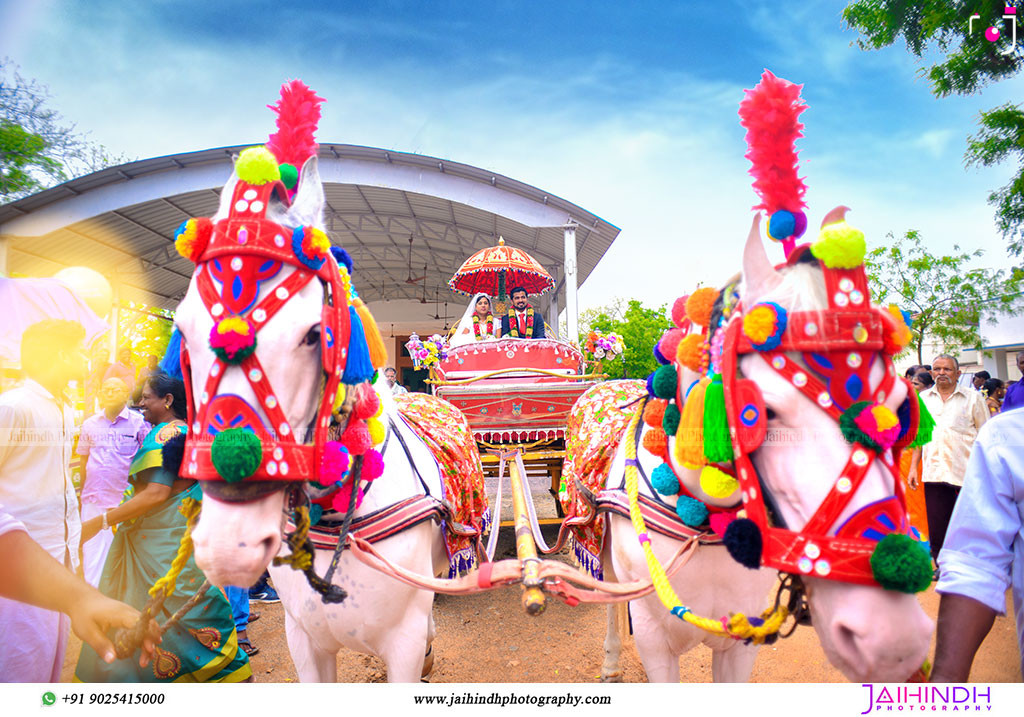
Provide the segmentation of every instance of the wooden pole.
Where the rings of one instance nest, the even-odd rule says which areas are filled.
[[[523,604],[527,614],[534,616],[541,614],[546,607],[546,597],[542,589],[542,581],[539,576],[540,563],[527,512],[524,481],[527,477],[520,475],[515,457],[518,451],[512,453],[513,459],[509,461],[511,486],[512,490],[517,556],[522,566]]]

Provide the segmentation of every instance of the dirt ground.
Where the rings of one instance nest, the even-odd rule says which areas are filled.
[[[529,617],[520,606],[521,588],[509,587],[469,597],[436,596],[434,610],[438,634],[434,642],[435,665],[431,683],[595,683],[599,679],[606,619],[605,607],[594,605],[567,606],[553,599],[541,616]],[[760,649],[751,678],[753,682],[843,682],[846,678],[826,661],[813,628],[799,627],[791,637]],[[256,682],[298,682],[284,635],[283,605],[251,605],[261,617],[249,627],[249,637],[260,652],[251,659]],[[976,658],[971,675],[972,682],[1020,682],[1020,663],[1012,607],[1008,602],[1008,617],[999,617]],[[385,664],[373,657],[344,650],[338,657],[338,682],[386,682]],[[702,645],[680,658],[680,680],[686,682],[711,682],[711,651]],[[647,681],[631,637],[623,642],[622,667],[626,682]],[[81,644],[72,635],[62,679],[70,682]],[[926,613],[934,619],[938,609],[939,596],[930,589],[919,596]],[[510,549],[500,543],[496,558],[506,557]]]

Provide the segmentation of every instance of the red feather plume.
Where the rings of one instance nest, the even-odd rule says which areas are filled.
[[[798,160],[795,141],[802,136],[803,124],[798,121],[800,113],[808,107],[800,98],[801,86],[779,78],[766,69],[754,90],[746,90],[739,111],[742,126],[747,129],[746,139],[749,150],[745,156],[753,165],[749,173],[754,177],[753,187],[762,201],[753,209],[764,209],[769,215],[781,209],[796,213],[805,209],[804,195],[807,187],[797,174]]]
[[[294,80],[281,86],[281,99],[274,105],[267,106],[277,113],[277,132],[270,136],[267,146],[275,156],[279,163],[288,163],[300,170],[305,160],[317,153],[318,146],[313,136],[321,116],[320,103],[325,101],[300,80]]]

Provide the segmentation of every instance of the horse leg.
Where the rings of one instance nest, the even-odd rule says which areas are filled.
[[[403,617],[383,638],[377,649],[378,656],[387,664],[387,676],[389,682],[419,682],[426,666],[426,655],[429,644],[430,620],[429,616],[432,606],[434,593],[408,588],[405,595],[395,595],[394,600],[407,600],[407,606]]]
[[[724,649],[714,649],[712,653],[712,674],[714,682],[748,682],[757,654],[757,645],[747,645],[736,642]]]
[[[607,608],[607,619],[606,638],[604,644],[605,659],[602,665],[600,682],[623,682],[623,676],[620,661],[621,657],[622,641],[620,626],[627,608],[625,603],[608,603]]]
[[[285,610],[285,619],[286,639],[298,677],[301,682],[313,682],[332,683],[337,681],[337,675],[336,652],[325,651],[315,645],[312,639],[302,626]]]
[[[421,672],[421,682],[429,682],[433,671],[434,661],[434,656],[432,648],[432,643],[436,635],[436,628],[433,616],[432,607],[428,615],[428,621],[427,644],[423,665]]]

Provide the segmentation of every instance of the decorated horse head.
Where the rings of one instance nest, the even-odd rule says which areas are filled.
[[[669,657],[702,640],[697,628],[710,630],[713,649],[727,653],[721,679],[745,679],[753,663],[752,651],[730,650],[727,637],[742,645],[772,640],[787,613],[779,605],[757,617],[774,570],[798,577],[806,592],[811,618],[829,660],[853,680],[899,681],[914,673],[924,662],[932,628],[914,594],[930,585],[931,561],[908,524],[902,482],[896,472],[899,451],[930,436],[930,419],[907,382],[897,377],[892,360],[910,338],[901,313],[872,306],[864,268],[865,236],[846,222],[844,206],[825,215],[818,238],[808,246],[795,246],[806,229],[803,181],[797,177],[794,142],[801,132],[799,88],[767,73],[741,105],[760,202],[756,208],[769,214],[768,236],[784,245],[788,260],[776,268],[768,258],[756,216],[744,248],[742,273],[721,289],[701,288],[676,303],[671,314],[677,326],[662,338],[655,352],[662,365],[649,381],[645,405],[626,412],[637,432],[623,437],[622,474],[612,469],[606,488],[619,488],[618,474],[638,495],[631,503],[632,527],[612,515],[612,541],[603,554],[619,578],[633,577],[644,564],[657,579],[672,552],[663,512],[671,505],[682,528],[710,545],[670,580],[661,580],[657,600],[648,597],[633,611],[638,647],[651,679],[676,679]],[[698,618],[698,611],[710,612],[734,614],[721,620]]]

